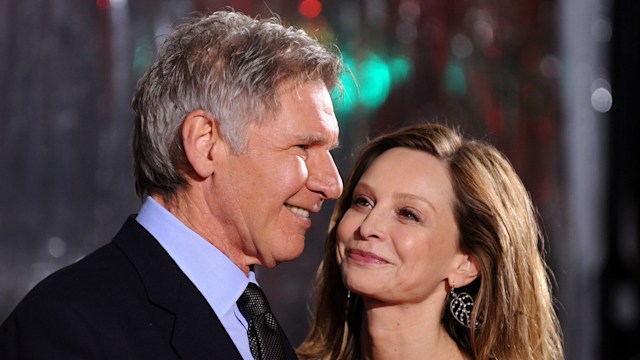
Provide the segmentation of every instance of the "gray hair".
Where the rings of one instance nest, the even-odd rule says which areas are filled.
[[[222,136],[236,154],[242,152],[246,144],[246,129],[250,123],[260,123],[279,112],[278,91],[283,83],[291,80],[296,86],[309,81],[322,80],[330,91],[338,84],[338,78],[343,68],[338,54],[312,38],[303,30],[283,26],[279,18],[255,19],[234,11],[218,11],[210,15],[192,18],[181,24],[165,39],[151,68],[139,79],[132,103],[132,108],[135,114],[135,129],[133,143],[134,169],[137,195],[143,197],[155,191],[169,198],[187,183],[180,168],[187,163],[183,148],[180,130],[184,119],[191,111],[202,109],[216,118]]]

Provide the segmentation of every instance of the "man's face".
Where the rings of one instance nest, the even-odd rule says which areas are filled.
[[[319,211],[324,200],[337,198],[342,193],[342,181],[329,151],[337,145],[339,132],[329,93],[323,82],[314,80],[297,87],[289,85],[282,87],[279,94],[281,106],[279,113],[259,126],[251,125],[247,132],[247,146],[243,153],[235,155],[228,150],[225,154],[224,168],[213,175],[220,191],[212,196],[219,205],[218,216],[223,218],[226,230],[234,251],[240,251],[243,265],[260,264],[271,268],[281,262],[295,259],[303,252],[305,235],[311,224],[310,213]]]

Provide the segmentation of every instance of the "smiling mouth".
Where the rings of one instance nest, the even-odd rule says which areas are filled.
[[[310,215],[309,211],[301,208],[286,204],[285,205],[285,206],[288,210],[297,215],[306,219],[310,217]]]
[[[347,255],[349,258],[361,263],[378,264],[388,264],[389,262],[383,258],[378,256],[373,253],[366,251],[354,249],[347,250]]]

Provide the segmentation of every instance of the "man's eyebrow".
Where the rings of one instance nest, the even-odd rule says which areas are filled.
[[[327,138],[323,136],[315,135],[303,135],[298,137],[298,141],[311,144],[324,144],[328,143]],[[331,144],[329,150],[333,150],[338,148],[340,147],[340,143],[338,139],[336,139],[335,143]]]

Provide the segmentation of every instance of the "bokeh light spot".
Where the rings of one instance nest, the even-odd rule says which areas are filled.
[[[318,0],[304,0],[299,3],[298,8],[299,12],[305,17],[309,19],[315,18],[319,16],[322,10],[322,3]]]
[[[592,106],[596,111],[604,113],[609,111],[611,109],[613,101],[612,95],[609,90],[601,87],[592,92],[591,98],[591,102]]]

